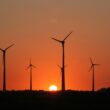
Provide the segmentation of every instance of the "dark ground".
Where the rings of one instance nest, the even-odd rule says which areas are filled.
[[[38,91],[31,91],[33,92],[27,91],[14,91],[0,92],[0,108],[3,108],[0,110],[4,110],[5,108],[10,110],[25,109],[23,110],[29,109],[34,110],[32,109],[41,110],[101,110],[110,110],[110,89],[102,89],[94,93],[86,91],[74,91],[68,90],[62,93],[61,91],[56,92]]]

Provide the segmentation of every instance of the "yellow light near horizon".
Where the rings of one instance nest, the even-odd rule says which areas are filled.
[[[58,90],[56,85],[52,85],[49,87],[49,91],[57,91]]]

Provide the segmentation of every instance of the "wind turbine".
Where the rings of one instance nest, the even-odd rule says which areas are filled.
[[[62,71],[64,69],[59,65],[57,65],[60,69],[62,75]],[[61,91],[62,89],[62,82],[61,84]],[[60,81],[61,83],[61,80]]]
[[[91,66],[89,72],[92,68],[92,92],[96,91],[95,90],[95,84],[94,81],[95,83],[94,78],[94,68],[95,66],[99,66],[101,64],[97,64],[93,63],[92,59],[90,57]]]
[[[15,44],[13,44],[4,49],[0,48],[0,49],[3,53],[3,66],[4,64],[3,71],[3,91],[6,91],[6,54],[7,50],[13,46]]]
[[[62,75],[62,72],[63,68],[59,65],[57,65],[60,69]],[[65,67],[66,67],[66,66],[65,65]]]
[[[71,32],[62,40],[60,40],[53,38],[52,39],[58,42],[62,45],[62,91],[65,91],[65,40],[69,37],[72,32]]]
[[[36,68],[31,62],[31,58],[30,61],[30,63],[28,67],[26,68],[29,69],[30,69],[30,91],[32,91],[32,69],[33,67]]]
[[[62,73],[63,68],[59,65],[56,65],[60,68],[61,72]],[[66,66],[65,65],[65,67],[66,67]]]

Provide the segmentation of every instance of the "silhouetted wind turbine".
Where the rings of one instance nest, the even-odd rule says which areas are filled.
[[[29,69],[30,67],[30,91],[32,91],[32,69],[33,67],[36,68],[31,62],[31,58],[30,61],[30,63],[28,67],[26,68]]]
[[[65,40],[69,37],[72,32],[71,32],[62,40],[60,40],[53,38],[52,39],[62,44],[62,91],[65,91],[65,65],[64,67],[65,63],[65,47],[64,43],[65,45]]]
[[[61,69],[61,74],[62,72],[62,67],[60,65],[56,65]]]
[[[6,91],[6,54],[7,50],[13,46],[15,44],[13,44],[4,49],[0,48],[0,49],[3,53],[3,63],[4,67],[3,72],[3,91]]]
[[[60,69],[62,75],[62,71],[64,69],[59,65],[57,65]],[[62,82],[61,84],[61,91],[62,89]],[[61,83],[61,80],[60,81]]]
[[[91,66],[89,72],[92,68],[92,92],[96,91],[95,90],[95,86],[94,79],[94,68],[95,66],[99,66],[101,64],[97,64],[93,63],[92,59],[90,57]]]
[[[63,68],[59,65],[57,65],[60,69],[62,75],[62,72]],[[62,88],[62,83],[61,86]],[[65,67],[66,67],[66,66],[65,65]]]
[[[61,69],[61,74],[63,69],[60,65],[56,65]],[[66,67],[66,66],[65,65],[65,67]]]

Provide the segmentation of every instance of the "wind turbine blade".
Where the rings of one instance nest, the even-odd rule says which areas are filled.
[[[4,50],[0,48],[1,52],[2,51]]]
[[[56,65],[60,68],[61,73],[62,75],[62,67],[60,65]]]
[[[90,61],[92,65],[93,63],[92,58],[90,56]]]
[[[27,70],[31,67],[29,65],[25,70]]]
[[[93,66],[92,64],[89,70],[89,72],[90,72]]]
[[[30,65],[31,63],[31,56],[30,58]]]
[[[62,67],[60,65],[56,65],[61,69]]]
[[[100,64],[93,64],[96,66],[100,66]]]
[[[4,50],[6,50],[13,46],[15,44],[13,44],[11,45]]]
[[[36,68],[36,66],[32,65],[32,67]]]
[[[64,39],[63,41],[65,41],[70,35],[71,34],[73,33],[71,31]]]
[[[54,40],[61,43],[61,41],[57,39],[53,38],[52,39]]]

